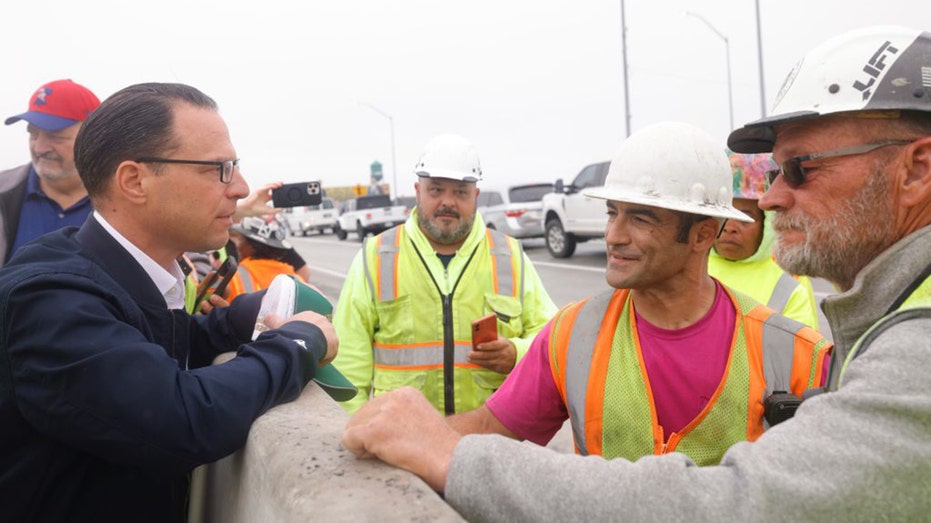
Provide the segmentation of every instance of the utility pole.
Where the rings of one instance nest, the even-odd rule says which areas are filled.
[[[756,12],[757,38],[759,77],[760,97],[761,113],[761,117],[766,117],[766,101],[763,59],[762,46],[760,9],[759,0],[755,0]]]
[[[391,155],[392,161],[392,182],[389,193],[391,194],[392,200],[398,196],[397,175],[395,147],[395,137],[393,121],[393,117],[380,109],[369,103],[359,101],[359,105],[365,106],[373,110],[388,119],[390,127]]]
[[[623,69],[624,91],[625,127],[627,138],[631,133],[631,119],[629,97],[628,67],[627,60],[626,28],[625,17],[625,4],[624,0],[620,0],[620,16],[621,34],[622,56]]]

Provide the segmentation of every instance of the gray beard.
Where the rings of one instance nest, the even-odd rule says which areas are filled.
[[[36,168],[36,172],[39,177],[45,180],[54,181],[60,180],[72,177],[77,177],[78,175],[77,171],[71,172],[63,171],[45,172],[41,172]]]
[[[776,213],[773,224],[777,231],[784,229],[797,229],[805,232],[805,243],[788,246],[782,244],[777,233],[774,251],[777,263],[789,273],[827,279],[844,290],[851,288],[857,274],[873,259],[894,242],[894,209],[888,193],[888,178],[880,168],[873,171],[867,184],[854,199],[848,201],[828,218],[815,222],[801,217]]]
[[[474,220],[472,221],[465,221],[458,227],[452,231],[446,232],[433,225],[431,221],[423,215],[419,213],[418,222],[422,229],[431,240],[442,245],[455,245],[464,241],[471,231]]]

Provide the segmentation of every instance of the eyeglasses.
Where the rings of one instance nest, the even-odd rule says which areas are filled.
[[[220,161],[184,160],[176,159],[172,159],[156,157],[144,157],[134,160],[140,163],[162,163],[181,164],[208,165],[217,167],[220,171],[220,181],[225,184],[229,184],[232,181],[234,169],[238,167],[240,159]]]
[[[801,164],[808,161],[827,158],[858,155],[873,151],[880,148],[896,145],[905,145],[911,143],[911,140],[889,140],[847,147],[831,151],[790,158],[782,162],[779,169],[771,170],[766,172],[767,185],[772,185],[780,174],[788,185],[792,188],[798,188],[807,181],[808,170]]]

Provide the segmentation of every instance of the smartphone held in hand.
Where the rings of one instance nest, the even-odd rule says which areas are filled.
[[[200,310],[200,304],[214,294],[224,296],[226,292],[226,288],[230,281],[236,273],[238,266],[234,257],[228,257],[218,269],[210,273],[200,282],[195,302],[195,311]]]
[[[322,188],[319,181],[310,181],[289,184],[285,184],[278,188],[272,190],[272,202],[274,207],[279,208],[300,207],[316,205],[320,205],[322,201]]]
[[[492,313],[472,321],[472,345],[475,350],[478,344],[496,340],[498,336],[497,327],[497,319],[496,314]]]

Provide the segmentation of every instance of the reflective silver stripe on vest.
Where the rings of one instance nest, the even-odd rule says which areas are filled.
[[[776,284],[768,301],[767,306],[775,311],[780,313],[785,309],[792,294],[795,289],[800,283],[788,273],[783,272]]]
[[[496,294],[501,294],[509,296],[515,296],[515,284],[511,258],[512,252],[506,235],[494,229],[488,229],[494,244],[490,250],[491,254],[495,257],[496,275],[498,286],[495,290]],[[521,250],[519,248],[517,252],[520,257],[520,270],[518,286],[519,293],[518,296],[523,304],[523,258]]]
[[[380,262],[380,281],[377,294],[371,272],[368,267],[367,242],[363,242],[363,262],[364,272],[371,294],[376,301],[389,301],[395,299],[394,292],[394,279],[397,248],[396,244],[400,226],[384,231],[380,236],[381,243],[377,246],[377,252]]]
[[[766,383],[761,402],[775,391],[791,392],[791,375],[794,356],[795,335],[806,325],[778,314],[773,314],[763,323],[762,336],[762,355],[763,367]],[[769,425],[764,416],[763,423],[764,429],[768,429]]]
[[[567,350],[565,374],[566,400],[576,446],[581,455],[588,455],[585,436],[585,412],[587,401],[587,390],[593,355],[600,328],[608,306],[614,293],[613,289],[594,296],[582,305],[572,327]]]
[[[368,266],[367,256],[363,256],[364,271],[373,297],[378,301],[387,301],[395,299],[395,273],[398,248],[396,244],[399,227],[395,227],[381,234],[381,243],[376,250],[380,261],[380,270],[379,287],[376,292],[374,280]],[[524,258],[520,245],[513,254],[505,235],[499,231],[489,229],[494,245],[490,250],[495,259],[497,286],[493,292],[514,297],[514,288],[515,284],[511,261],[512,255],[517,254],[520,258],[520,271],[517,282],[520,300],[522,305],[524,298]]]
[[[243,293],[251,293],[255,291],[253,281],[250,274],[246,268],[239,264],[237,271],[241,279],[243,286]]]
[[[378,291],[379,301],[387,301],[395,299],[395,276],[397,255],[397,236],[399,233],[399,227],[395,227],[381,234],[381,243],[376,250],[380,260],[380,274],[381,274]]]
[[[397,367],[426,366],[433,366],[441,369],[443,365],[444,346],[441,340],[434,345],[419,345],[411,347],[391,348],[375,345],[373,349],[373,356],[375,365]],[[468,355],[471,350],[471,345],[457,344],[455,348],[454,363],[461,364],[468,363]]]

